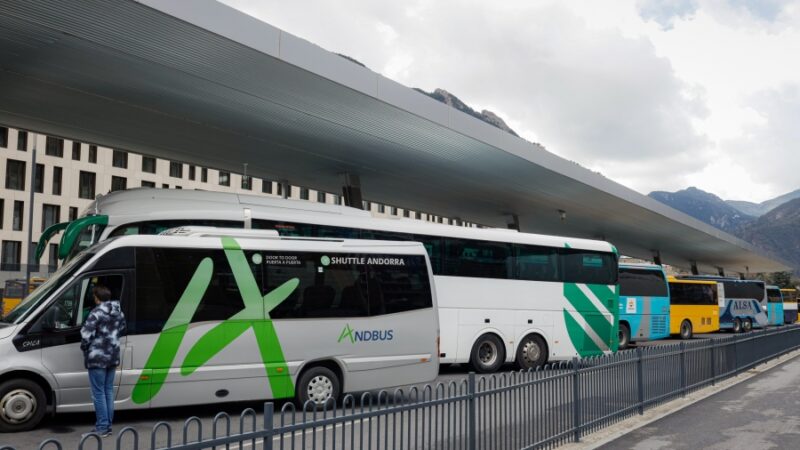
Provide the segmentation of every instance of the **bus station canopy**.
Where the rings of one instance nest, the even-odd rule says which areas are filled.
[[[516,214],[521,231],[604,239],[614,243],[622,254],[651,260],[656,253],[664,263],[688,268],[694,262],[701,271],[765,272],[789,269],[787,264],[738,239],[549,152],[536,145],[502,131],[299,38],[215,1],[128,0],[94,1],[30,0],[0,2],[0,124],[239,173],[247,162],[249,175],[340,193],[345,173],[358,175],[365,199],[502,228]]]

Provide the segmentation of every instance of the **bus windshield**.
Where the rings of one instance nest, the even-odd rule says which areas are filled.
[[[23,322],[29,314],[33,310],[56,289],[69,279],[93,254],[85,252],[78,255],[56,272],[45,282],[32,292],[4,317],[0,321],[0,326],[11,324],[17,324]]]

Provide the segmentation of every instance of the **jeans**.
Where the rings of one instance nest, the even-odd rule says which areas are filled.
[[[98,432],[110,431],[114,413],[114,381],[116,366],[109,368],[92,368],[88,369],[92,398],[96,415],[96,420],[95,430]]]

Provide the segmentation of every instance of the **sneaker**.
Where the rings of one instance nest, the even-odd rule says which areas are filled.
[[[84,433],[80,434],[82,439],[92,434],[96,434],[100,435],[100,434],[94,427],[91,431]]]
[[[106,430],[106,431],[99,433],[102,438],[104,438],[112,436],[113,433],[111,429]]]

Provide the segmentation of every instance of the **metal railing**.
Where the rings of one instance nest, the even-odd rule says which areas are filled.
[[[111,448],[122,449],[266,449],[439,449],[450,450],[554,448],[564,443],[578,441],[583,436],[732,376],[800,347],[800,326],[791,325],[747,334],[661,345],[645,346],[612,355],[554,364],[535,370],[479,376],[472,373],[457,381],[345,397],[341,403],[330,402],[324,407],[315,407],[310,403],[299,409],[287,402],[276,412],[272,402],[265,403],[261,416],[253,409],[246,409],[238,417],[220,413],[209,422],[196,417],[187,419],[180,430],[165,422],[158,422],[145,439],[137,429],[129,427],[120,431],[113,441],[104,441],[97,435],[83,436],[77,449]],[[48,439],[38,449],[64,449],[58,439]]]

